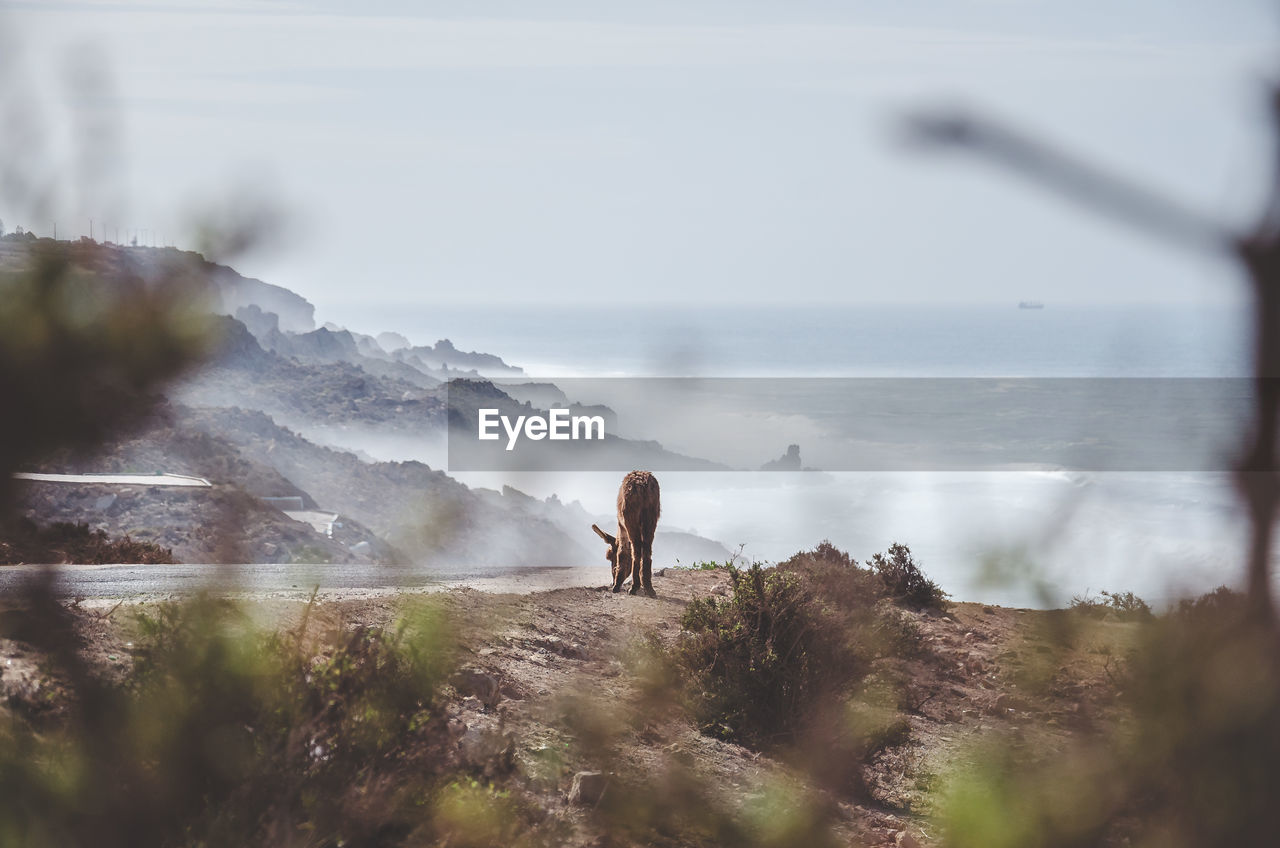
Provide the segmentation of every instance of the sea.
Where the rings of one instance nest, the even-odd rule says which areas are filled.
[[[1020,308],[1018,304],[549,306],[538,304],[457,305],[320,303],[317,317],[363,333],[398,332],[417,345],[449,338],[458,349],[495,353],[533,379],[654,377],[873,378],[1243,378],[1249,374],[1250,328],[1248,311],[1240,306],[1165,304],[1081,305],[1046,303],[1043,308]],[[794,472],[668,472],[663,475],[663,525],[719,540],[742,561],[774,562],[828,539],[861,561],[897,542],[909,545],[916,561],[956,599],[1032,607],[1058,606],[1099,591],[1134,591],[1156,606],[1242,579],[1246,529],[1226,461],[1217,470],[1085,471],[1068,468]],[[468,485],[498,488],[507,484],[534,496],[581,502],[591,514],[610,515],[618,476],[599,472],[450,472]],[[404,441],[358,447],[380,459],[418,459],[441,465],[439,453]],[[820,453],[821,446],[801,441],[802,457]]]
[[[317,317],[363,333],[398,332],[419,345],[449,338],[458,349],[493,353],[535,377],[703,376],[708,377],[990,377],[1199,377],[1248,376],[1248,314],[1241,307],[1192,305],[1049,305],[1025,310],[1016,304],[970,305],[816,305],[722,306],[711,305],[575,306],[532,304],[422,305],[360,302],[318,306]]]

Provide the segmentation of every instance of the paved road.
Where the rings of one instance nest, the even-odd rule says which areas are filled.
[[[149,474],[110,474],[96,473],[82,474],[36,473],[19,472],[14,474],[14,478],[30,481],[77,484],[95,484],[176,487],[189,487],[210,488],[212,484],[205,478],[165,473]]]
[[[608,582],[608,567],[523,568],[517,569],[447,569],[429,570],[421,566],[270,564],[227,565],[185,564],[177,565],[57,565],[58,590],[64,597],[94,599],[153,599],[194,594],[208,589],[220,594],[248,594],[281,597],[307,597],[318,585],[322,594],[354,597],[409,591],[430,591],[465,586],[487,591],[524,593],[568,586],[597,586]],[[13,592],[48,566],[0,566],[0,594]]]

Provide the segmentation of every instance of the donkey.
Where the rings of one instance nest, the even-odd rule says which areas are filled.
[[[618,537],[610,536],[593,523],[592,528],[609,546],[606,557],[611,563],[613,575],[613,593],[620,592],[626,578],[631,577],[630,594],[635,595],[642,591],[649,597],[657,597],[652,585],[652,546],[660,511],[660,494],[658,480],[648,471],[632,471],[623,478],[617,500]]]

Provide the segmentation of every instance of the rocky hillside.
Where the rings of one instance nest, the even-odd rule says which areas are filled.
[[[264,349],[241,321],[224,317],[216,325],[220,343],[210,361],[189,379],[173,389],[173,397],[183,404],[206,407],[240,407],[260,410],[290,426],[310,425],[363,424],[400,432],[420,433],[443,430],[445,419],[445,405],[435,393],[413,382],[391,375],[374,375],[360,365],[338,359],[326,362],[306,362]],[[328,331],[316,331],[332,338]]]
[[[588,525],[603,518],[553,501],[540,502],[516,492],[477,491],[420,462],[376,462],[348,451],[342,434],[357,431],[372,438],[443,439],[451,422],[474,432],[476,405],[496,406],[515,415],[541,411],[503,392],[476,369],[511,377],[522,373],[492,354],[459,351],[447,340],[419,347],[396,335],[366,336],[333,326],[314,329],[314,308],[297,294],[240,275],[188,252],[101,245],[87,242],[56,245],[87,287],[122,276],[160,280],[188,279],[208,296],[214,345],[208,358],[197,371],[168,389],[169,401],[128,435],[114,437],[92,456],[62,453],[45,458],[43,470],[58,472],[166,471],[206,477],[216,485],[204,490],[40,484],[25,488],[24,514],[38,523],[68,521],[165,545],[182,561],[385,561],[405,559],[456,566],[515,566],[595,564],[600,558]],[[668,453],[659,444],[611,439],[606,448],[634,457],[637,467],[663,467],[663,460],[701,468],[709,463]],[[339,513],[344,519],[331,536],[286,516],[266,498],[296,497],[305,508]],[[21,237],[0,239],[0,272],[24,270],[52,241]],[[722,545],[686,534],[671,534],[663,554],[687,560],[728,556]],[[339,448],[321,447],[298,433],[331,433]]]
[[[550,384],[502,385],[484,379],[454,377],[446,384],[435,378],[449,375],[416,370],[403,362],[366,355],[373,338],[325,328],[310,333],[285,335],[273,329],[272,317],[247,309],[239,313],[260,325],[257,336],[239,319],[223,318],[216,323],[219,343],[210,361],[188,380],[174,389],[173,396],[183,404],[199,407],[239,407],[263,411],[283,425],[302,432],[340,432],[343,427],[357,428],[368,437],[389,436],[442,440],[448,431],[460,439],[452,457],[471,461],[473,470],[496,461],[509,470],[537,470],[550,467],[584,470],[641,467],[657,470],[725,470],[721,464],[668,451],[658,442],[618,438],[610,432],[617,418],[609,408],[566,403],[563,393]],[[506,452],[499,442],[475,442],[478,408],[494,408],[513,420],[521,415],[544,414],[550,403],[567,406],[573,414],[599,415],[606,420],[606,436],[601,442],[524,442],[515,452]],[[460,453],[463,446],[469,446],[475,454]]]
[[[88,273],[117,278],[136,278],[144,281],[176,278],[197,281],[209,296],[208,306],[220,314],[233,315],[240,309],[251,304],[278,316],[278,325],[289,332],[307,332],[314,329],[314,306],[303,297],[285,288],[243,276],[230,267],[211,262],[197,252],[166,248],[114,245],[86,240],[74,243],[58,242],[58,246],[70,247],[72,263]],[[0,271],[29,271],[35,260],[33,248],[54,245],[53,240],[37,238],[29,233],[0,236]]]
[[[22,514],[39,525],[59,521],[85,523],[114,537],[125,536],[171,548],[180,562],[353,562],[398,561],[405,557],[353,517],[344,518],[330,536],[301,521],[293,520],[265,498],[298,498],[303,509],[320,509],[314,498],[270,466],[246,456],[231,441],[191,426],[180,410],[163,404],[142,427],[88,455],[64,451],[47,457],[40,470],[58,472],[73,469],[85,473],[171,473],[203,477],[213,482],[213,488],[174,488],[159,486],[27,482],[22,489]]]
[[[22,515],[43,526],[55,522],[86,523],[113,538],[128,537],[136,541],[152,542],[173,551],[175,560],[188,563],[297,562],[312,563],[389,561],[397,556],[390,547],[355,522],[344,522],[331,539],[305,523],[291,519],[278,509],[233,485],[219,484],[210,489],[92,484],[28,483],[22,493]],[[365,541],[368,547],[356,547]]]
[[[594,561],[595,556],[566,534],[557,523],[528,509],[521,498],[491,499],[420,462],[367,462],[350,453],[319,446],[282,427],[261,411],[233,408],[183,410],[186,427],[228,439],[246,457],[273,468],[311,495],[322,507],[354,517],[417,560],[462,565],[568,565]]]

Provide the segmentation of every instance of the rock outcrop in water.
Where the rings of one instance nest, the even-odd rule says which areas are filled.
[[[793,444],[788,446],[787,450],[782,456],[777,459],[766,462],[761,467],[761,471],[795,471],[802,470],[799,445]]]

